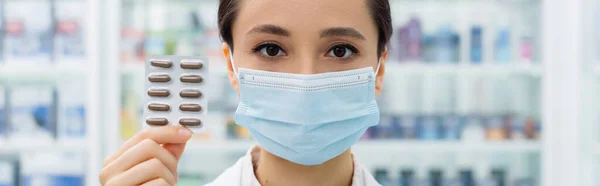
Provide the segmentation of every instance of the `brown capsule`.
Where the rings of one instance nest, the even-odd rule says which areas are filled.
[[[152,66],[163,68],[171,68],[172,66],[172,61],[168,60],[152,60],[151,63]]]
[[[170,94],[169,90],[163,89],[151,89],[149,90],[148,90],[147,94],[152,97],[166,97],[170,96]]]
[[[148,105],[148,109],[154,111],[168,111],[170,110],[170,106],[166,104],[164,104],[152,103]]]
[[[184,75],[180,77],[180,81],[182,82],[189,83],[201,83],[203,81],[202,77],[201,77],[197,75]]]
[[[180,63],[180,67],[183,69],[200,69],[204,66],[203,65],[200,61],[183,61]]]
[[[167,82],[171,81],[171,79],[169,75],[161,74],[157,75],[150,75],[148,78],[150,82]]]
[[[181,104],[179,107],[180,110],[183,111],[197,112],[201,111],[201,106],[197,104]]]
[[[184,126],[199,126],[201,125],[201,121],[199,119],[193,118],[183,118],[179,120],[179,123]]]
[[[168,120],[165,118],[150,118],[146,120],[146,123],[150,125],[160,126],[165,125],[169,124],[168,123]]]
[[[196,90],[183,90],[180,92],[180,96],[184,98],[198,98],[202,96],[202,93],[200,91]]]

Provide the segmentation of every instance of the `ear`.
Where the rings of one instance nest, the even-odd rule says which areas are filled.
[[[376,95],[380,94],[381,91],[383,86],[384,75],[386,70],[386,63],[388,55],[388,49],[386,46],[386,48],[382,54],[381,56],[379,69],[378,73],[376,75],[376,88],[375,86]]]
[[[230,48],[228,44],[224,42],[222,44],[222,50],[226,63],[227,63],[228,77],[233,88],[239,93],[239,86],[237,77],[233,69],[232,61],[231,60],[230,55],[233,55],[233,51],[230,51]]]

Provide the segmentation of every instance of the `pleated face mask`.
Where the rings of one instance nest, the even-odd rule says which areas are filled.
[[[239,80],[240,102],[235,114],[236,123],[247,128],[252,135],[265,150],[277,156],[298,164],[307,165],[314,165],[321,164],[341,154],[355,144],[367,129],[379,123],[379,110],[375,98],[375,86],[376,74],[372,67],[353,70],[306,75],[272,72],[240,68],[239,71],[234,70]]]

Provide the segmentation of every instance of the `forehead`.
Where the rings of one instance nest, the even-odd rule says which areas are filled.
[[[234,32],[241,31],[244,33],[250,30],[257,25],[270,24],[277,25],[289,30],[293,34],[310,33],[327,28],[334,27],[351,27],[364,34],[367,38],[376,37],[376,27],[370,15],[366,0],[240,0],[240,8],[235,22],[233,26]]]

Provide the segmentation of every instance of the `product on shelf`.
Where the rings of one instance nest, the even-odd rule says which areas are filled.
[[[506,171],[504,169],[500,168],[496,168],[491,170],[491,175],[493,179],[494,179],[497,184],[497,186],[507,186],[506,183]]]
[[[149,92],[145,94],[145,102],[148,106],[144,108],[143,118],[145,119],[146,127],[153,127],[169,125],[180,125],[186,127],[196,134],[205,132],[206,125],[213,125],[206,122],[208,105],[207,96],[205,90],[207,89],[206,82],[208,78],[208,65],[209,61],[205,58],[201,57],[165,56],[149,57],[145,65],[145,73],[147,78],[145,90]],[[149,95],[153,91],[166,91],[171,94],[160,94]]]
[[[443,180],[443,174],[442,170],[437,169],[433,169],[429,171],[429,185],[432,186],[442,186]]]
[[[1,155],[0,158],[0,186],[19,186],[18,181],[19,165],[18,158],[15,156],[10,155],[10,156],[5,155]]]
[[[471,29],[471,38],[470,55],[471,63],[475,64],[479,64],[482,63],[483,59],[483,31],[482,27],[478,25],[474,25]]]
[[[57,61],[62,63],[67,62],[84,62],[85,52],[85,43],[84,39],[85,35],[84,12],[85,8],[82,8],[85,2],[83,1],[55,1],[55,11],[56,25],[54,45],[54,55]]]
[[[414,170],[410,169],[399,170],[399,179],[397,183],[397,186],[415,186],[416,183]]]
[[[495,42],[494,55],[494,61],[502,64],[507,63],[511,60],[510,35],[510,31],[506,28],[502,28],[498,30],[498,31]]]
[[[463,125],[463,120],[461,117],[454,115],[444,115],[443,117],[442,115],[443,133],[443,138],[447,140],[457,140],[461,138],[461,133]]]
[[[377,168],[379,169],[375,169],[375,171],[374,176],[375,180],[383,186],[392,186],[391,180],[388,174],[388,173],[387,169]]]
[[[9,96],[10,114],[9,129],[9,137],[16,142],[27,142],[36,143],[42,141],[51,141],[55,135],[56,123],[55,111],[56,103],[56,95],[55,91],[52,87],[44,86],[24,86],[22,87],[12,87]]]
[[[495,116],[491,116],[487,121],[486,130],[486,135],[488,140],[493,141],[499,141],[503,140],[507,138],[507,136],[505,128],[505,124],[503,118]]]
[[[434,140],[441,139],[442,134],[441,129],[440,121],[438,117],[437,116],[433,116],[429,115],[431,116],[423,116],[419,119],[418,132],[419,139],[424,140]]]
[[[22,155],[22,170],[20,178],[22,186],[84,186],[85,176],[85,159],[82,153],[64,152],[38,152],[36,153],[27,153]]]
[[[76,140],[85,138],[86,134],[86,109],[85,109],[87,94],[85,82],[80,80],[65,80],[60,82],[59,81],[58,90],[58,136],[59,140]]]
[[[7,127],[8,129],[7,122],[7,111],[6,96],[6,92],[4,88],[0,86],[0,141],[2,141],[2,139],[6,137]]]
[[[472,170],[468,169],[465,169],[460,171],[460,177],[461,181],[464,185],[465,186],[475,186],[475,182]]]
[[[4,9],[5,11],[5,26],[4,53],[4,58],[7,63],[50,63],[51,61],[53,30],[51,10],[51,6],[50,1],[6,1]]]
[[[470,116],[467,120],[463,129],[462,138],[461,140],[466,141],[481,141],[485,140],[485,130],[482,123],[480,118],[472,116]]]
[[[399,119],[396,119],[397,122],[400,130],[401,135],[400,136],[401,139],[411,139],[416,138],[417,134],[417,118],[416,116],[408,115],[403,115],[405,116],[400,116]]]
[[[457,63],[459,60],[459,37],[455,30],[449,25],[442,25],[438,30],[435,37],[436,53],[435,62],[440,63]]]

